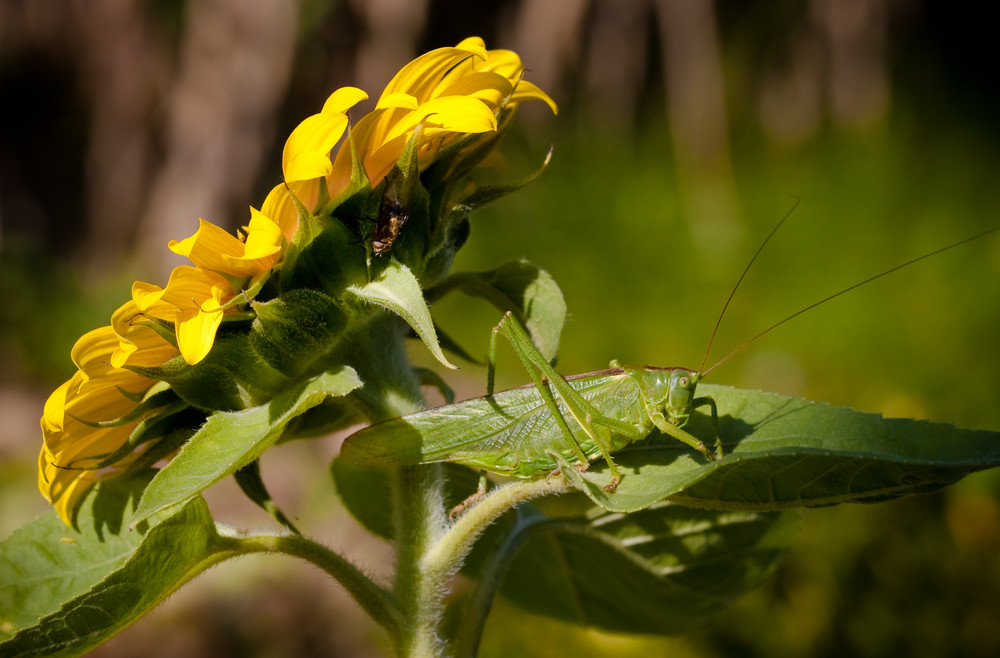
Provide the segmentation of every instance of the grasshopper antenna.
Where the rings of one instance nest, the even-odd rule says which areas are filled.
[[[705,365],[724,316],[736,292],[755,261],[764,248],[783,224],[792,214],[801,202],[801,198],[796,195],[792,195],[795,200],[794,204],[774,227],[757,249],[746,266],[730,293],[718,318],[712,333],[701,364],[698,373],[699,378],[708,372],[704,370]],[[709,370],[720,364],[716,363]]]
[[[808,311],[848,292],[915,263],[985,236],[1000,229],[1000,225],[907,261],[841,290],[805,307],[774,324],[742,343],[720,360],[706,370],[698,372],[700,376],[707,374],[763,336],[792,319]]]

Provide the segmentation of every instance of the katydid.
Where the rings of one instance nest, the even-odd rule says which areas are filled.
[[[710,462],[722,456],[721,443],[716,445],[717,456],[701,440],[683,429],[695,408],[708,407],[718,434],[716,402],[708,397],[694,397],[697,385],[705,375],[770,331],[801,314],[847,292],[921,260],[979,238],[1000,229],[996,227],[908,261],[826,297],[802,309],[753,336],[710,367],[704,366],[729,303],[758,255],[792,212],[788,212],[759,246],[731,292],[718,319],[700,368],[696,371],[681,367],[623,366],[613,360],[609,369],[565,377],[556,372],[511,313],[506,313],[491,335],[486,396],[423,411],[371,426],[354,434],[344,443],[341,455],[347,462],[366,467],[451,461],[502,475],[527,479],[557,473],[564,462],[584,471],[594,459],[604,458],[611,472],[611,481],[603,489],[613,493],[623,477],[611,454],[649,435],[654,428],[690,446]],[[496,345],[499,334],[509,342],[531,377],[532,384],[494,393]]]

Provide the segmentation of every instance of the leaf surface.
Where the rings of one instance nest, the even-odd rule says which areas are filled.
[[[253,461],[278,440],[289,422],[330,397],[341,397],[362,385],[352,367],[342,367],[305,381],[275,397],[266,404],[236,412],[216,412],[183,447],[175,458],[160,471],[147,487],[132,524],[158,514],[169,513],[198,495],[208,487]]]
[[[666,498],[685,505],[722,509],[746,509],[769,511],[799,507],[814,507],[849,502],[874,502],[940,489],[973,472],[1000,466],[1000,432],[961,429],[945,423],[893,418],[776,394],[714,385],[700,385],[698,393],[715,398],[720,416],[719,432],[725,457],[713,463],[678,441],[655,433],[649,439],[633,444],[613,456],[625,475],[616,492],[609,494],[601,489],[611,478],[604,462],[596,461],[587,473],[566,472],[595,502],[611,511],[634,511]],[[712,447],[714,434],[709,417],[700,413],[684,428]]]
[[[98,484],[84,500],[77,517],[78,531],[66,527],[52,510],[16,531],[0,547],[0,637],[8,637],[0,646],[0,656],[77,656],[113,636],[164,600],[170,594],[194,576],[226,557],[207,506],[199,497],[159,525],[150,529],[143,523],[134,530],[128,529],[138,497],[151,476],[148,472],[139,477],[114,479]]]

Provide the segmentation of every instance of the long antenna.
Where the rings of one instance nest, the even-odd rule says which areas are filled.
[[[698,372],[700,376],[707,374],[757,340],[776,328],[796,317],[816,307],[859,287],[920,261],[983,237],[1000,229],[1000,225],[912,259],[859,282],[824,298],[790,315],[745,341],[720,360],[706,370]]]
[[[795,200],[794,204],[774,227],[757,249],[746,266],[730,293],[718,318],[712,333],[701,364],[698,372],[700,377],[703,373],[704,367],[723,319],[730,303],[734,297],[737,290],[757,258],[764,248],[782,225],[791,215],[801,202],[801,198],[795,195],[792,195]]]

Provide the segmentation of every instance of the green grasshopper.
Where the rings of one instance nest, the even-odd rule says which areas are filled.
[[[423,411],[370,426],[347,438],[340,455],[349,463],[362,466],[398,465],[450,461],[506,476],[525,478],[557,474],[563,462],[585,471],[591,461],[603,457],[613,476],[604,491],[614,492],[623,476],[611,454],[657,430],[690,446],[710,462],[723,455],[717,438],[715,454],[701,440],[683,429],[695,409],[708,406],[718,436],[718,416],[714,399],[695,396],[697,384],[711,371],[767,333],[795,317],[838,296],[916,262],[1000,230],[999,226],[913,259],[860,282],[807,306],[755,335],[706,370],[705,363],[729,303],[760,252],[794,209],[794,205],[757,249],[730,294],[717,321],[701,366],[697,371],[681,367],[624,366],[613,360],[609,369],[565,377],[557,373],[532,342],[526,331],[512,314],[507,312],[491,334],[486,396]],[[532,378],[532,384],[494,393],[497,335],[508,341]],[[485,481],[481,482],[479,495],[485,494]]]

